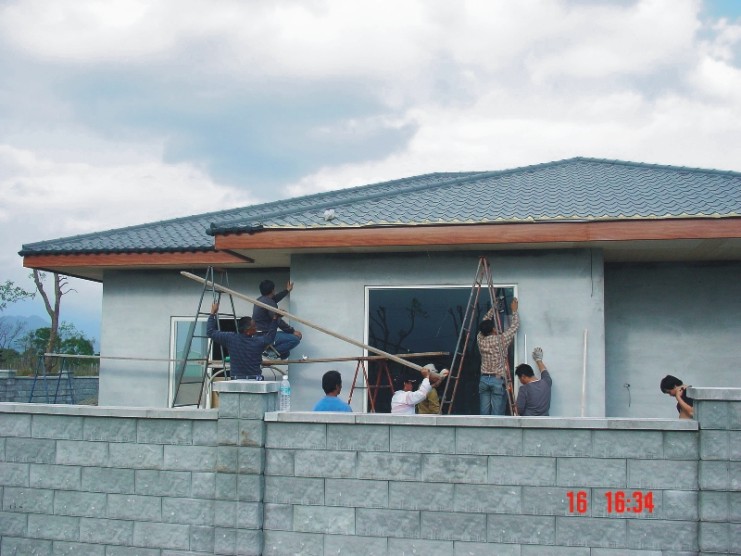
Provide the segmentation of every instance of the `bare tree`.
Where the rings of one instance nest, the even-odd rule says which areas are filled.
[[[73,290],[68,286],[67,277],[60,275],[56,272],[52,273],[53,301],[50,297],[45,288],[44,281],[47,275],[35,269],[33,271],[33,277],[36,287],[44,302],[46,310],[51,320],[50,332],[46,348],[47,353],[53,352],[54,347],[57,343],[59,332],[59,319],[62,296]],[[55,363],[54,359],[49,357],[44,357],[44,363],[47,374],[51,373]]]

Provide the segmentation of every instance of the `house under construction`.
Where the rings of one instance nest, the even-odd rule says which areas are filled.
[[[20,253],[26,266],[102,282],[103,290],[99,405],[156,407],[172,406],[176,388],[177,358],[182,356],[191,322],[196,319],[202,285],[183,277],[182,270],[203,276],[209,266],[227,270],[232,288],[257,298],[259,282],[269,277],[279,288],[290,279],[296,287],[281,305],[287,312],[390,354],[455,351],[477,261],[483,256],[490,260],[496,295],[506,302],[515,295],[520,301],[521,326],[511,352],[512,365],[527,361],[533,346],[542,346],[554,380],[551,416],[672,417],[675,409],[657,387],[664,374],[673,374],[696,386],[738,386],[737,360],[741,357],[741,173],[579,158],[502,171],[430,174],[246,207],[24,245]],[[344,361],[288,365],[296,411],[310,409],[321,394],[321,375],[330,368],[341,370],[349,392],[359,356],[371,355],[363,348],[294,322],[305,335],[292,357],[348,359]],[[477,363],[473,348],[459,385],[460,413],[475,413]],[[363,379],[351,402],[356,411],[368,410],[369,392]],[[250,315],[252,304],[236,298],[234,313]],[[430,362],[443,367],[450,363],[441,357]]]

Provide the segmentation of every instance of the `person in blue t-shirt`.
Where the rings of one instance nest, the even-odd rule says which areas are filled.
[[[342,378],[340,373],[335,370],[330,370],[325,373],[322,378],[322,387],[326,395],[313,408],[314,411],[332,412],[352,412],[350,405],[338,398],[342,388]]]

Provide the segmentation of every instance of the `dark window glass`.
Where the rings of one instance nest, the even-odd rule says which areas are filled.
[[[477,299],[470,288],[387,288],[369,289],[369,319],[368,344],[392,354],[435,352],[448,352],[447,356],[409,359],[419,365],[434,363],[439,370],[451,366],[459,341],[462,350],[466,335],[468,340],[454,401],[452,414],[477,414],[479,406],[478,399],[478,382],[480,371],[480,358],[476,344],[477,325],[491,306],[490,295],[486,288],[482,289]],[[389,373],[385,371],[384,363],[369,362],[369,397],[375,397],[372,404],[377,412],[390,412],[390,402],[394,387],[389,382],[389,374],[392,380],[401,373],[403,366],[393,362],[387,362]],[[514,292],[512,287],[495,288],[502,326],[506,327],[509,323],[510,307]],[[462,325],[469,302],[476,305],[472,330],[461,333]],[[514,342],[510,349],[509,358],[511,371],[514,363]],[[442,398],[443,387],[439,391]]]

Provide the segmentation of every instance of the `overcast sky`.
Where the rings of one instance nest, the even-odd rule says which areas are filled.
[[[22,244],[437,171],[497,170],[579,156],[741,171],[741,0],[272,0],[268,2],[233,0],[0,0],[0,278],[33,289],[18,253]],[[96,322],[100,312],[100,286],[74,280],[76,291],[64,300],[62,320]],[[5,314],[46,314],[38,303],[12,305]]]

